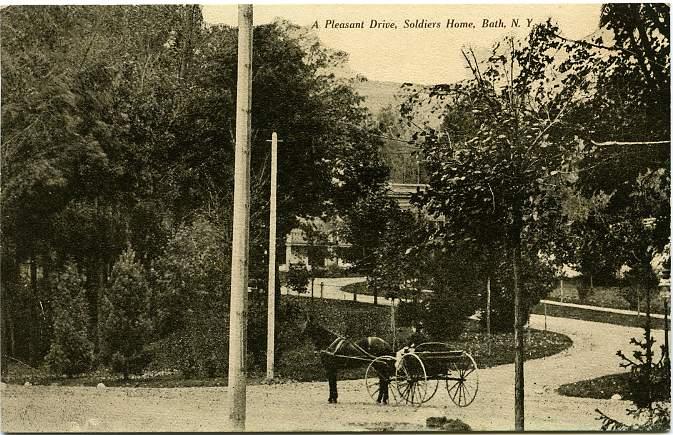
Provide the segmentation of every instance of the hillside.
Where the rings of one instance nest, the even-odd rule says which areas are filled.
[[[379,113],[386,106],[391,105],[394,107],[399,104],[398,97],[402,95],[401,87],[402,83],[378,81],[363,81],[356,83],[355,88],[365,99],[364,105],[375,115]]]

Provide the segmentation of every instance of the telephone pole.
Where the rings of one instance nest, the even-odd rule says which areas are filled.
[[[268,290],[267,325],[267,380],[271,380],[274,378],[275,334],[275,289],[276,267],[276,207],[277,185],[277,152],[278,142],[277,133],[273,131],[271,143],[271,177],[270,200],[269,242],[268,269]]]
[[[486,321],[486,325],[488,341],[487,347],[488,355],[491,355],[491,282],[490,275],[487,279],[487,298]]]
[[[250,185],[250,154],[252,77],[251,72],[252,58],[253,9],[251,4],[240,4],[238,8],[239,14],[237,90],[236,113],[236,130],[233,229],[232,250],[229,349],[228,382],[229,416],[232,431],[244,431],[246,416],[246,363],[248,275],[249,247]]]

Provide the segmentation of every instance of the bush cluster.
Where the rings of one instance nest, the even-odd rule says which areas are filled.
[[[149,289],[145,272],[142,266],[135,258],[135,252],[129,247],[119,258],[112,271],[109,285],[105,288],[103,300],[103,316],[101,357],[103,361],[109,364],[115,372],[122,373],[126,379],[130,373],[140,373],[150,361],[150,355],[146,349],[146,345],[151,337],[151,324],[149,316]]]
[[[53,339],[48,353],[45,358],[50,371],[56,374],[70,376],[80,374],[88,370],[93,362],[94,346],[87,334],[88,324],[88,307],[85,296],[84,281],[75,264],[70,262],[65,265],[64,270],[55,277],[55,289],[58,295],[53,304],[54,308]]]

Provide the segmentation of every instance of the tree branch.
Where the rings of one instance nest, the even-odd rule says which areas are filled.
[[[625,48],[614,46],[607,46],[590,42],[589,41],[569,39],[554,33],[551,35],[565,42],[569,42],[590,47],[607,50],[614,51],[620,51],[629,54],[638,58],[638,54],[632,51]],[[663,65],[657,62],[653,62],[663,68],[666,68],[666,65]]]

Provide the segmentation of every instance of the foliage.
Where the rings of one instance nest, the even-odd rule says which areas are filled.
[[[37,268],[56,269],[72,256],[86,275],[93,328],[101,329],[103,302],[96,290],[107,282],[111,265],[129,243],[135,247],[138,259],[146,268],[163,253],[169,238],[177,229],[192,224],[200,211],[224,210],[223,231],[229,236],[233,174],[237,29],[227,26],[205,26],[199,5],[63,6],[12,6],[2,9],[2,145],[3,202],[2,262],[15,268],[33,258]],[[252,202],[250,276],[262,275],[266,265],[264,249],[268,228],[268,138],[274,129],[283,141],[279,165],[279,235],[286,234],[299,217],[329,215],[348,208],[361,196],[382,184],[388,172],[378,156],[379,140],[369,134],[368,115],[348,78],[338,78],[332,73],[346,62],[346,54],[324,48],[313,33],[283,21],[255,27],[253,71],[253,111],[251,169]],[[28,325],[30,349],[36,348],[40,333],[37,314],[40,300],[38,285],[31,285],[26,316],[11,311],[11,324]]]
[[[562,191],[575,179],[569,170],[571,161],[581,143],[576,137],[568,137],[563,119],[568,105],[587,86],[582,76],[567,81],[562,90],[548,91],[557,72],[551,62],[559,44],[545,35],[555,26],[548,23],[534,28],[526,41],[520,42],[507,38],[494,47],[489,58],[481,63],[470,49],[463,53],[474,78],[454,85],[439,85],[412,94],[403,109],[408,114],[423,100],[422,93],[427,92],[425,99],[444,115],[440,130],[428,128],[416,135],[422,143],[430,180],[430,189],[417,196],[417,203],[445,220],[434,236],[434,244],[450,252],[473,252],[472,258],[479,266],[482,276],[492,278],[494,325],[501,328],[507,323],[514,326],[509,316],[498,319],[500,313],[511,312],[513,289],[522,288],[524,312],[550,289],[550,276],[563,261],[564,232],[560,232],[568,218],[562,207]]]
[[[155,289],[154,304],[157,332],[162,336],[182,328],[185,324],[185,319],[198,316],[201,311],[210,306],[215,306],[222,311],[227,311],[229,296],[230,250],[229,229],[220,219],[200,214],[189,224],[184,224],[178,228],[168,242],[163,253],[153,264],[154,285]]]
[[[131,373],[139,373],[149,362],[149,356],[145,348],[151,333],[151,325],[148,314],[149,306],[149,288],[143,267],[137,262],[134,251],[129,247],[120,256],[113,268],[109,286],[105,288],[104,297],[104,319],[102,333],[103,340],[101,354],[103,361],[111,365],[113,370],[123,374],[125,379]]]
[[[383,210],[385,220],[382,227],[376,230],[381,232],[370,257],[374,267],[368,275],[368,286],[374,290],[376,294],[389,298],[412,297],[417,298],[421,291],[426,288],[425,283],[430,278],[425,274],[432,274],[431,267],[424,267],[430,262],[425,252],[420,253],[417,247],[422,244],[427,235],[426,228],[427,224],[421,217],[414,217],[411,211],[402,211],[397,204],[389,204]]]
[[[667,141],[670,137],[670,6],[665,4],[608,4],[603,6],[600,24],[602,28],[590,41],[568,41],[569,56],[562,66],[569,72],[592,68],[592,91],[569,110],[568,120],[576,124],[577,134],[591,142],[578,162],[578,191],[592,200],[599,198],[590,220],[579,224],[585,232],[581,256],[599,264],[582,264],[589,273],[613,274],[623,263],[648,275],[647,266],[654,252],[660,252],[670,241],[670,145]],[[643,226],[643,219],[654,218],[650,229]],[[616,145],[600,146],[593,145],[605,141],[617,141]]]
[[[429,299],[426,309],[422,318],[423,327],[432,341],[445,341],[449,339],[455,338],[463,332],[465,319],[474,313],[470,311],[471,305],[463,302],[460,298],[460,294],[455,292],[447,292]]]
[[[49,352],[45,358],[51,372],[70,376],[83,373],[90,368],[93,360],[93,345],[88,336],[88,309],[85,297],[85,291],[82,278],[75,264],[67,263],[63,271],[58,274],[55,280],[54,327],[54,333]]]
[[[508,262],[504,253],[503,258],[495,260],[496,268],[491,273],[491,331],[512,331],[514,326],[514,302],[511,290],[513,285],[512,276],[508,269]],[[521,264],[519,272],[523,287],[522,309],[524,313],[528,313],[553,287],[555,283],[554,270],[537,255],[526,254],[521,256]],[[486,307],[486,285],[482,280],[481,301],[481,307]],[[484,311],[481,317],[482,326],[486,326],[486,316]]]
[[[217,309],[207,309],[201,311],[198,316],[190,315],[183,326],[151,345],[154,356],[151,366],[156,369],[169,369],[178,370],[185,378],[223,376],[227,374],[228,360],[228,312]]]
[[[636,345],[638,349],[633,352],[633,357],[629,358],[621,350],[616,353],[622,359],[620,366],[630,369],[627,385],[628,395],[633,404],[627,411],[628,415],[635,419],[634,423],[624,423],[610,417],[597,409],[598,419],[602,421],[601,430],[670,430],[671,371],[670,360],[667,354],[668,350],[662,345],[660,358],[657,362],[653,353],[654,340],[651,335],[651,331],[649,322],[645,324],[644,340],[631,339],[630,343]]]
[[[423,313],[423,307],[420,303],[412,302],[400,301],[396,311],[396,325],[403,327],[416,327],[422,319]]]
[[[670,383],[670,362],[665,356],[663,346],[662,347],[662,355],[659,361],[653,361],[653,350],[654,340],[652,337],[647,326],[644,340],[631,339],[631,343],[636,345],[640,349],[633,352],[633,359],[626,356],[621,350],[616,353],[623,361],[619,364],[623,367],[630,368],[631,375],[629,379],[629,387],[631,399],[636,407],[641,408],[650,408],[654,402],[665,400],[670,401],[671,396]]]
[[[287,276],[287,286],[292,290],[298,293],[307,293],[307,287],[310,281],[310,273],[304,264],[300,263],[301,264],[290,264],[289,270]]]
[[[657,403],[653,409],[649,410],[631,410],[627,413],[641,420],[639,423],[626,424],[612,418],[597,409],[595,410],[599,415],[596,419],[601,421],[601,430],[606,431],[632,431],[655,432],[666,432],[670,430],[670,419],[671,415],[670,402],[666,403]]]
[[[373,189],[369,193],[359,198],[352,207],[348,209],[344,215],[344,223],[343,236],[345,241],[351,244],[350,248],[343,249],[342,256],[352,264],[354,269],[364,276],[372,276],[377,264],[377,251],[384,243],[384,235],[389,222],[395,219],[390,216],[395,216],[400,212],[397,204],[392,200],[386,197],[386,192],[383,188]]]

